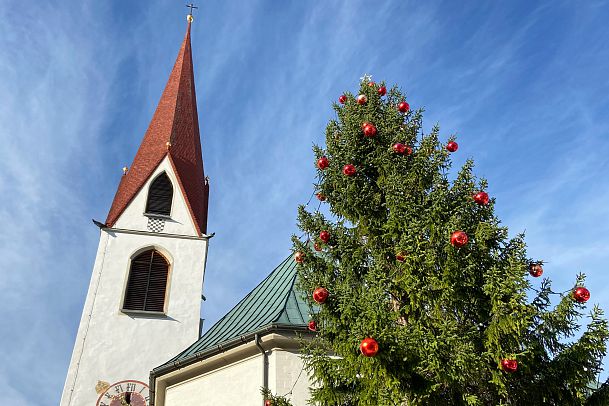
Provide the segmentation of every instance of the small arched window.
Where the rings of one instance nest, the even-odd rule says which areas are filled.
[[[165,172],[163,172],[153,180],[149,188],[145,212],[148,214],[156,214],[168,216],[170,215],[172,202],[173,190],[172,184],[169,178]]]
[[[163,312],[168,278],[169,264],[165,257],[156,250],[152,249],[144,252],[132,259],[123,307],[124,310]]]

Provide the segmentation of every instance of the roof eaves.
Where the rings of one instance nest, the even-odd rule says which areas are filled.
[[[265,335],[274,332],[282,331],[299,332],[310,332],[306,325],[298,325],[279,323],[272,323],[249,333],[236,337],[230,339],[212,346],[190,355],[180,360],[170,361],[155,368],[151,372],[151,377],[157,377],[187,366],[193,363],[210,357],[219,353],[221,353],[253,340],[256,334],[261,335]]]

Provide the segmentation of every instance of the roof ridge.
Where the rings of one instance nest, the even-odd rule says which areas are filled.
[[[246,335],[263,327],[278,324],[300,328],[306,327],[306,306],[302,296],[295,291],[296,280],[298,276],[296,264],[292,262],[292,255],[289,255],[267,276],[262,280],[195,342],[190,346],[168,362],[172,362],[202,351],[211,346],[218,345],[240,336]]]
[[[292,284],[291,282],[290,287],[286,292],[286,294],[283,302],[284,302],[282,307],[274,320],[273,318],[273,322],[277,322],[280,318],[282,314],[286,313],[287,309],[287,305],[291,295],[294,290],[294,287],[299,274],[295,273],[295,275],[292,280]],[[291,256],[287,258],[291,258]]]
[[[271,279],[275,272],[277,270],[284,264],[289,257],[283,261],[268,275],[260,282],[242,299],[230,310],[207,331],[211,331],[215,325],[216,326],[220,320],[222,320],[228,316],[243,303],[247,301],[247,299],[254,295],[258,289],[260,287],[266,282]]]
[[[196,347],[199,341],[206,336],[213,337],[222,334],[221,328],[224,322],[236,318],[237,315],[241,317],[243,304],[253,297],[256,293],[267,281],[271,279],[275,272],[284,265],[289,258],[289,257],[283,261],[268,275],[261,281],[244,297],[235,305],[221,318],[215,323],[190,347],[184,350],[187,351],[192,347]],[[236,313],[237,309],[241,311]],[[244,312],[247,309],[243,309]],[[202,341],[200,344],[204,344]]]

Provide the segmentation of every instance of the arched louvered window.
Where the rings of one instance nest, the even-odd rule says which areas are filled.
[[[171,181],[164,171],[163,173],[156,177],[151,184],[149,188],[145,213],[150,214],[156,214],[169,216],[171,211],[172,198],[173,194],[173,189]]]
[[[132,259],[123,307],[124,310],[163,312],[168,278],[169,264],[165,257],[156,250],[152,249],[144,252]]]

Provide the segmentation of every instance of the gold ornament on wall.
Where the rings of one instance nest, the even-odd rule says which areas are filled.
[[[95,387],[96,392],[99,394],[100,394],[106,391],[110,386],[111,385],[107,382],[103,381],[98,381]]]

